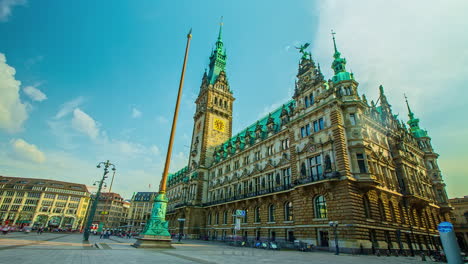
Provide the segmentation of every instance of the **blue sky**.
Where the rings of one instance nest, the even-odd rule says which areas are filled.
[[[192,27],[193,35],[172,162],[172,170],[183,167],[186,162],[193,122],[194,103],[209,56],[217,36],[220,16],[224,16],[224,41],[227,52],[228,77],[236,100],[234,106],[234,134],[291,98],[299,55],[293,46],[309,41],[314,59],[321,64],[327,78],[331,78],[332,44],[329,30],[335,29],[339,48],[360,85],[359,91],[376,100],[378,85],[383,84],[394,111],[406,120],[403,93],[408,95],[412,108],[433,140],[433,144],[440,155],[440,165],[448,187],[449,196],[466,196],[468,170],[463,164],[468,161],[468,127],[466,106],[468,75],[468,37],[463,33],[468,25],[463,13],[468,7],[464,0],[428,4],[423,1],[333,1],[234,1],[77,1],[0,0],[0,130],[0,175],[51,178],[90,184],[99,178],[101,172],[94,166],[100,161],[109,159],[116,164],[118,171],[113,189],[128,198],[134,191],[157,190],[164,160],[183,56],[187,31]]]

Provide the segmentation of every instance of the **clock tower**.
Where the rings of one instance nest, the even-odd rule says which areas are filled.
[[[226,63],[226,53],[222,39],[222,24],[221,22],[217,41],[210,57],[209,70],[204,73],[198,97],[195,102],[196,104],[196,111],[194,115],[194,124],[189,161],[189,170],[201,169],[207,167],[211,164],[213,155],[214,148],[232,137],[232,114],[234,98],[228,82],[225,69]]]

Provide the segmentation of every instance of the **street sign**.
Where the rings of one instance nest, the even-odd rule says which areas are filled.
[[[245,216],[246,215],[246,211],[244,210],[236,210],[236,216]]]
[[[240,218],[236,218],[236,226],[233,228],[236,230],[240,230]]]
[[[187,220],[184,218],[179,218],[176,220],[182,222],[185,221]]]
[[[438,226],[438,228],[439,232],[444,233],[452,232],[453,230],[453,225],[449,222],[441,222]]]

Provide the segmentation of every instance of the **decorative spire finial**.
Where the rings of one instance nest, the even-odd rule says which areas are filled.
[[[220,42],[222,38],[222,32],[223,20],[223,16],[221,16],[220,20],[220,24],[218,25],[220,25],[218,39]]]
[[[332,29],[331,32],[333,40],[335,53],[338,53],[338,49],[337,51],[335,36],[336,32],[335,33]]]
[[[410,119],[413,119],[414,117],[414,113],[411,111],[408,101],[406,94],[404,94],[405,99],[408,111],[408,115]]]

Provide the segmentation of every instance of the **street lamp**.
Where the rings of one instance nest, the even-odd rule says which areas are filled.
[[[335,242],[335,249],[336,247],[335,255],[339,255],[339,249],[338,240],[337,229],[339,224],[338,221],[330,221],[329,224],[330,227],[333,227]]]
[[[99,184],[97,192],[92,204],[91,210],[88,216],[88,219],[85,227],[84,236],[84,241],[88,241],[90,233],[90,228],[92,224],[95,214],[97,207],[98,201],[100,197],[102,186],[103,188],[104,181],[107,177],[107,175],[109,172],[109,167],[112,167],[112,171],[115,171],[115,165],[111,163],[110,163],[108,159],[106,162],[100,162],[97,166],[97,168],[101,168],[101,165],[105,166],[104,167],[104,171],[102,179],[96,182],[92,185],[96,185],[97,182],[99,182]]]

